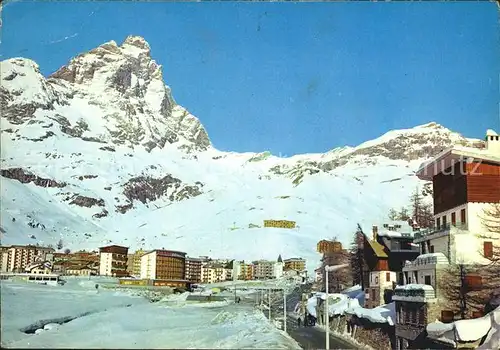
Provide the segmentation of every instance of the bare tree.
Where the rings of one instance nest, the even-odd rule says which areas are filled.
[[[491,300],[499,297],[495,294],[500,292],[500,203],[495,203],[486,208],[481,218],[482,223],[487,232],[479,236],[483,241],[483,248],[480,252],[483,258],[489,262],[486,266],[482,266],[481,273],[485,287],[485,291],[482,296],[482,300],[486,300],[485,306],[491,302]],[[485,312],[488,312],[487,308],[485,307]]]
[[[71,252],[72,251],[68,248],[64,249],[64,251],[65,254],[70,254]]]
[[[56,246],[58,250],[62,249],[63,247],[63,243],[62,239],[60,239],[57,244],[57,246]]]
[[[485,285],[479,273],[480,269],[477,265],[472,265],[466,264],[460,263],[449,266],[443,273],[438,282],[438,288],[441,292],[442,297],[446,300],[446,308],[462,319],[470,318],[473,312],[483,312],[484,306],[486,302],[485,297],[485,292],[489,290],[489,286]]]
[[[484,251],[482,252],[483,256],[491,261],[491,265],[497,265],[494,267],[499,268],[500,262],[500,203],[496,203],[487,208],[484,210],[484,214],[482,215],[481,220],[488,233],[482,234],[480,236],[484,241],[491,242],[491,250],[487,252]]]

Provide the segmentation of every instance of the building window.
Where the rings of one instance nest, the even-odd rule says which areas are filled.
[[[434,247],[435,246],[431,245],[429,251],[430,253],[434,253]]]
[[[375,284],[378,284],[378,276],[376,276],[375,279]]]
[[[447,222],[447,217],[446,215],[442,217],[442,224],[444,228],[446,228]]]
[[[466,223],[466,213],[465,209],[461,209],[461,223],[464,224]]]
[[[437,229],[440,229],[441,227],[441,220],[442,219],[438,218],[436,220],[436,225]]]
[[[426,311],[425,307],[421,307],[419,310],[419,317],[418,321],[419,325],[425,325],[425,315]]]
[[[454,227],[456,224],[456,213],[454,212],[452,213],[451,214],[451,223]]]
[[[386,280],[388,283],[391,279],[390,276],[390,272],[387,272],[386,275]]]
[[[424,278],[424,279],[425,282],[423,282],[427,285],[431,285],[431,277],[430,275],[426,275]]]
[[[484,242],[483,245],[483,249],[484,249],[483,253],[485,258],[492,258],[493,256],[493,243],[491,242]]]

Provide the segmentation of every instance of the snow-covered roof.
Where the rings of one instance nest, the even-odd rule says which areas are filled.
[[[493,347],[489,347],[481,347],[479,348],[488,349],[498,348],[500,331],[500,308],[498,308],[481,318],[460,320],[448,324],[442,323],[438,321],[428,324],[426,328],[429,338],[440,341],[452,344],[456,344],[456,342],[474,342],[482,338],[487,335],[486,342]]]
[[[498,135],[494,130],[490,129],[489,128],[486,132],[486,136],[496,136]]]
[[[396,286],[395,290],[423,290],[434,291],[434,289],[432,286],[424,284],[407,284],[405,285],[400,285]]]
[[[391,222],[386,222],[379,224],[375,224],[378,230],[377,235],[391,238],[395,238],[407,236],[413,236],[413,229],[411,225],[406,221],[389,221]]]
[[[367,309],[359,306],[354,303],[345,311],[349,314],[355,315],[360,318],[365,318],[372,322],[377,323],[387,323],[392,326],[396,318],[395,303],[391,302],[392,303],[382,305],[371,309]]]

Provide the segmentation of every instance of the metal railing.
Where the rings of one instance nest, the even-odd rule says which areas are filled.
[[[417,231],[413,234],[415,239],[431,235],[438,233],[450,231],[453,227],[459,230],[468,230],[468,225],[465,223],[454,223],[456,224],[447,223],[446,225],[442,225],[439,227],[435,227],[421,230]]]

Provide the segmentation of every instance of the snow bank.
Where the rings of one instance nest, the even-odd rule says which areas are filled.
[[[336,293],[332,294],[329,294],[329,305],[328,307],[330,316],[346,314],[356,315],[357,317],[369,319],[371,322],[380,323],[387,323],[390,325],[394,325],[395,315],[395,304],[394,302],[371,309],[365,309],[360,304],[360,300],[364,302],[364,297],[361,296],[360,288],[353,288],[345,291],[341,294]],[[306,307],[308,312],[316,318],[316,311],[317,299],[318,297],[325,300],[326,296],[325,293],[316,293],[316,295],[308,299]],[[354,299],[343,293],[351,294],[355,296]]]
[[[474,342],[486,336],[487,336],[485,342],[478,348],[483,349],[498,349],[500,345],[500,308],[499,308],[480,318],[472,319],[460,320],[447,324],[439,322],[435,322],[428,324],[426,328],[429,338],[454,345],[458,342]]]
[[[468,342],[475,341],[481,338],[488,333],[491,328],[491,317],[488,313],[488,315],[476,319],[460,320],[454,322],[455,329],[457,340],[464,342]]]
[[[356,303],[352,303],[351,307],[346,310],[346,313],[350,314],[355,315],[360,318],[365,318],[375,323],[387,323],[392,326],[395,324],[394,322],[396,318],[395,307],[395,302],[390,302],[392,303],[382,305],[372,309],[368,309],[361,307]]]
[[[70,281],[64,286],[51,287],[25,283],[2,282],[2,347],[17,348],[196,348],[255,348],[300,349],[299,345],[287,335],[270,324],[262,313],[249,306],[224,302],[191,304],[186,302],[187,293],[167,296],[157,303],[149,303],[146,299],[129,296],[125,293],[117,293],[111,290],[90,290],[84,283],[80,284],[78,280]],[[26,334],[22,330],[31,325],[32,334]]]
[[[478,347],[479,350],[500,349],[500,308],[498,308],[491,313],[492,325],[490,331],[487,336],[483,344]]]

